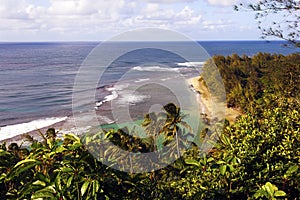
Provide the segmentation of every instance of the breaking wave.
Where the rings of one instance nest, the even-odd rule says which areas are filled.
[[[49,118],[34,120],[30,122],[12,125],[4,126],[5,127],[0,127],[0,141],[5,139],[14,137],[15,136],[39,129],[47,127],[59,122],[64,121],[69,117],[52,117],[50,118]]]

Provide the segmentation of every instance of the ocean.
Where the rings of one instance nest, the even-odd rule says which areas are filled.
[[[176,102],[178,95],[159,85],[168,79],[173,80],[172,85],[176,85],[179,79],[178,74],[186,79],[197,76],[207,56],[200,58],[194,62],[188,62],[184,59],[171,53],[152,49],[134,52],[124,57],[120,57],[111,64],[97,83],[94,99],[82,100],[83,104],[75,104],[71,101],[74,94],[74,82],[80,68],[89,54],[100,43],[94,42],[59,42],[55,43],[0,43],[0,140],[6,139],[24,133],[70,119],[75,109],[83,118],[91,112],[96,112],[101,123],[125,122],[128,117],[121,117],[123,107],[129,110],[131,118],[136,119],[150,110],[157,110],[160,104],[170,101]],[[282,46],[286,42],[278,41],[267,42],[263,41],[204,41],[198,43],[211,55],[230,55],[234,53],[251,56],[259,52],[266,52],[286,55],[297,52],[297,49]],[[107,53],[117,51],[120,45],[114,44],[108,49]],[[117,111],[113,112],[110,107],[111,103],[115,105]],[[136,92],[131,93],[134,87]]]

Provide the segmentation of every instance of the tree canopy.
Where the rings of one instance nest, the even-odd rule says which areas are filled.
[[[111,200],[118,199],[124,200],[135,199],[139,200],[200,199],[298,199],[300,191],[300,169],[299,165],[300,155],[300,109],[299,105],[300,93],[300,54],[294,54],[286,56],[266,53],[259,53],[251,57],[234,54],[230,56],[216,56],[212,58],[220,71],[226,90],[228,105],[242,108],[244,115],[240,116],[234,124],[225,123],[218,140],[210,151],[206,153],[193,142],[188,149],[181,151],[181,147],[188,143],[191,132],[188,125],[184,120],[184,111],[171,102],[163,107],[164,112],[156,114],[152,113],[146,114],[141,123],[142,129],[124,127],[120,129],[103,130],[84,134],[81,138],[73,134],[64,134],[60,138],[54,128],[50,128],[45,134],[39,132],[43,139],[37,140],[30,136],[26,136],[28,146],[11,143],[10,145],[0,144],[0,199],[79,199]],[[209,143],[215,136],[216,131],[203,124],[202,133],[195,133],[198,140]],[[150,166],[154,166],[164,164],[162,169],[141,173],[127,173],[112,166],[119,165],[119,169],[130,167],[130,172]],[[157,152],[163,149],[165,150],[146,160],[138,160],[140,154]],[[144,130],[147,137],[136,137]],[[169,161],[174,154],[178,158],[173,162]],[[122,151],[135,153],[130,156]],[[115,145],[110,145],[108,141]]]

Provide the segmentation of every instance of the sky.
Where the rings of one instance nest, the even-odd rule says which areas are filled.
[[[183,34],[192,39],[201,41],[210,40],[259,40],[261,35],[255,20],[255,13],[243,11],[235,12],[232,6],[246,0],[134,0],[30,0],[0,0],[0,42],[16,42],[53,41],[102,41],[107,40],[116,35],[124,32],[140,28],[150,28],[152,27],[173,30]]]

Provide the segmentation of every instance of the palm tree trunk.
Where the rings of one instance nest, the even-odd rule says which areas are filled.
[[[177,126],[175,127],[176,135],[176,139],[177,153],[179,159],[180,157],[180,153],[179,146],[178,135]]]

